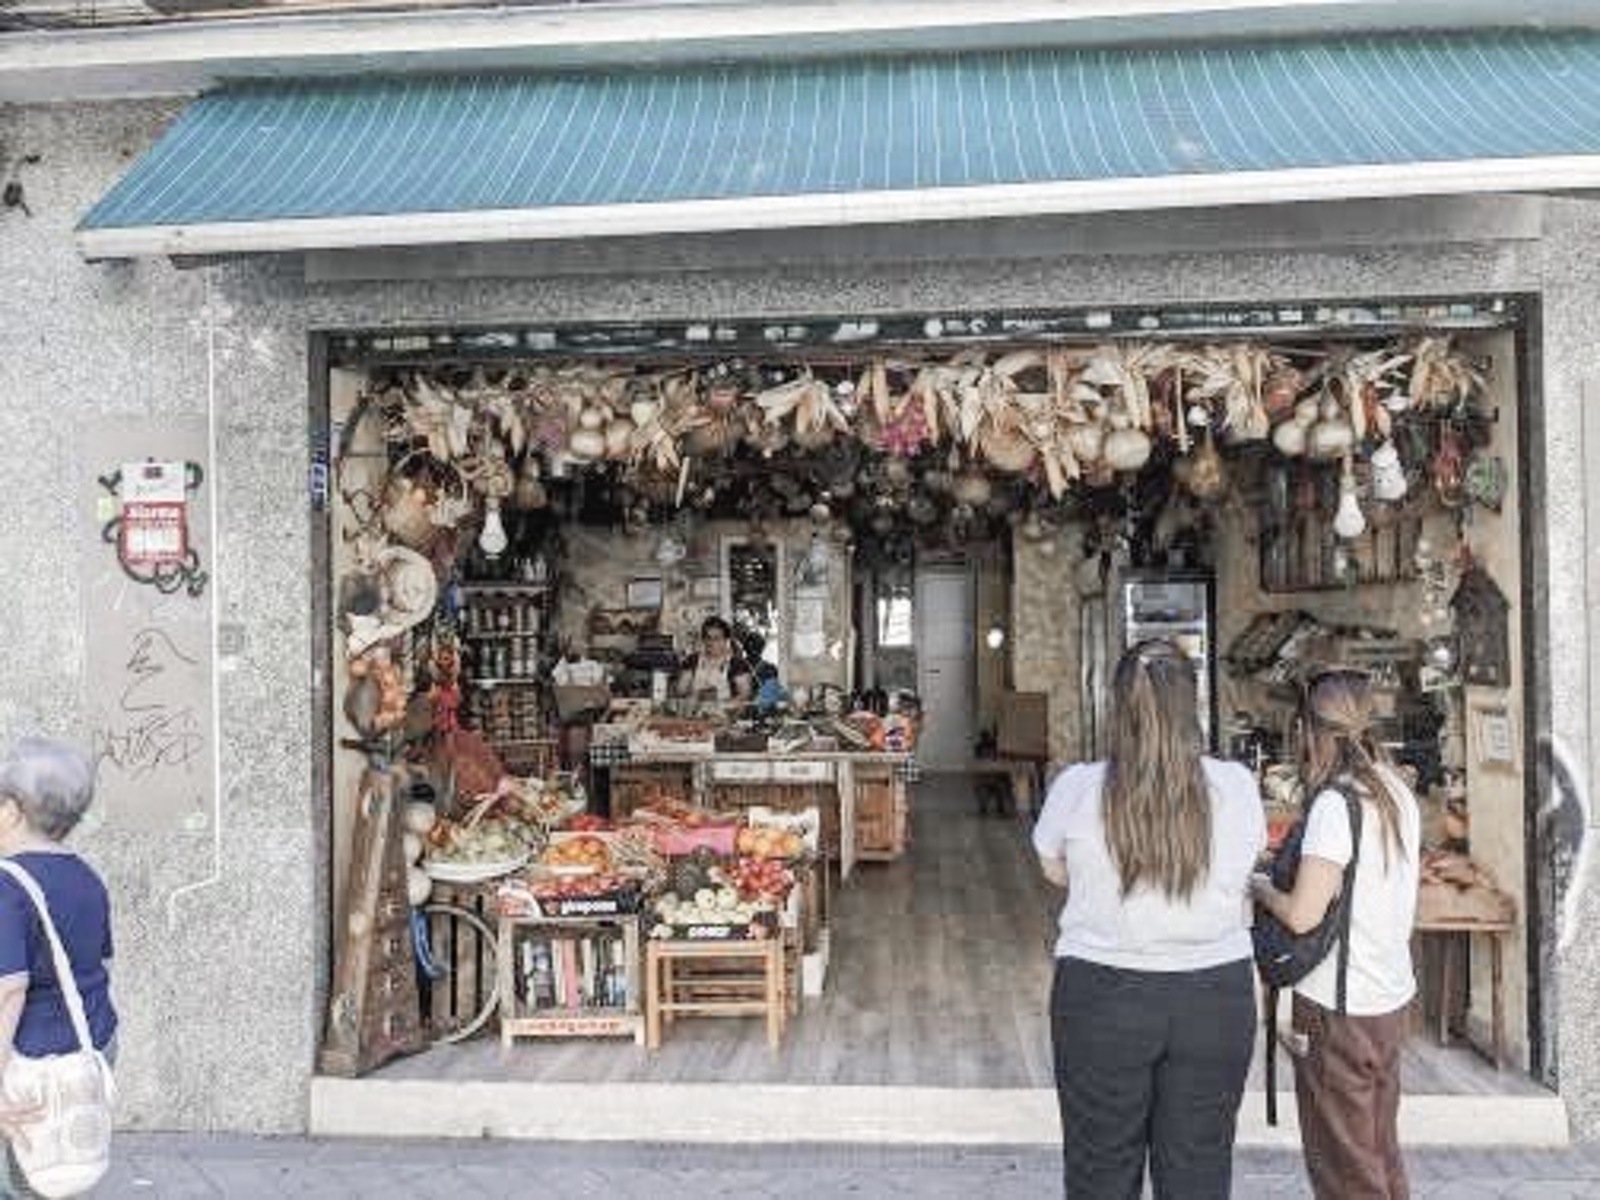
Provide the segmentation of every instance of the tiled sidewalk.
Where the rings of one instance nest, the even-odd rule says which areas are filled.
[[[283,1197],[460,1200],[521,1197],[698,1200],[714,1197],[936,1197],[1020,1200],[1060,1194],[1058,1157],[1051,1151],[1030,1149],[749,1146],[664,1147],[640,1143],[585,1143],[349,1141],[182,1135],[129,1134],[118,1138],[114,1170],[96,1196],[249,1200]],[[1414,1196],[1468,1200],[1490,1197],[1548,1200],[1600,1196],[1600,1146],[1556,1152],[1427,1150],[1410,1155]],[[1282,1152],[1241,1149],[1237,1157],[1235,1196],[1239,1198],[1308,1196],[1297,1156]]]

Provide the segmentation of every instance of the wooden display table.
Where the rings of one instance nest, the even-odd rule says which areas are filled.
[[[587,917],[499,916],[497,957],[501,1042],[508,1047],[515,1037],[633,1037],[636,1042],[644,1041],[645,1024],[641,1009],[639,970],[640,918],[639,914]]]
[[[765,1018],[769,1045],[774,1051],[779,1047],[787,1015],[783,940],[777,936],[768,939],[703,942],[666,939],[646,942],[646,1047],[653,1049],[660,1047],[662,1027],[680,1016],[738,1016],[759,1015]]]
[[[1449,1042],[1453,974],[1461,949],[1473,935],[1485,935],[1489,939],[1491,962],[1491,1023],[1492,1061],[1497,1071],[1502,1068],[1505,1054],[1503,940],[1516,927],[1513,921],[1493,922],[1463,919],[1433,918],[1417,921],[1413,932],[1421,942],[1432,936],[1440,938],[1437,998],[1437,1038],[1441,1047]]]

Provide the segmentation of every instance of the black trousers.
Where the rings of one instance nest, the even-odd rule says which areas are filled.
[[[1077,1200],[1136,1200],[1141,1194],[1147,1161],[1157,1200],[1225,1200],[1229,1196],[1236,1120],[1253,1047],[1256,1017],[1253,971],[1249,959],[1194,972],[1131,972],[1064,957],[1057,960],[1051,1006],[1056,1081],[1062,1120],[1066,1195]]]

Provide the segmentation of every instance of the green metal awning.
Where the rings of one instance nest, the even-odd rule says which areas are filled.
[[[1600,186],[1600,33],[1501,31],[1111,48],[1067,48],[540,74],[368,78],[265,83],[225,88],[200,97],[80,224],[79,247],[90,258],[473,242],[920,221],[1051,213],[1158,209],[1359,197],[1571,190]]]

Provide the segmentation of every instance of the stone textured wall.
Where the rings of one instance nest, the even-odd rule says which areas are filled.
[[[122,1071],[125,1120],[140,1126],[293,1130],[302,1127],[327,965],[327,798],[314,792],[311,521],[306,506],[308,333],[319,329],[480,321],[570,321],[918,310],[1536,291],[1545,303],[1532,348],[1542,354],[1539,440],[1530,450],[1548,472],[1533,526],[1545,544],[1541,643],[1564,650],[1532,664],[1555,737],[1580,781],[1596,751],[1589,680],[1600,677],[1600,647],[1588,632],[1589,563],[1600,558],[1587,518],[1585,481],[1600,473],[1600,451],[1585,438],[1580,401],[1600,356],[1600,219],[1585,201],[1548,201],[1546,240],[1287,252],[1238,251],[1056,260],[1012,256],[1007,226],[991,225],[993,259],[893,264],[752,265],[716,274],[677,270],[564,278],[305,285],[299,260],[241,259],[179,272],[166,262],[92,265],[77,260],[70,226],[173,116],[173,103],[0,109],[0,135],[10,155],[43,154],[23,175],[34,216],[0,213],[0,253],[9,285],[0,295],[0,442],[15,504],[0,530],[0,606],[15,616],[8,686],[0,700],[0,735],[38,727],[72,731],[79,725],[80,604],[69,545],[78,526],[66,482],[80,469],[74,425],[91,414],[202,413],[212,392],[221,423],[221,542],[215,571],[225,620],[244,636],[223,675],[224,829],[220,881],[167,915],[166,896],[208,870],[208,839],[91,839],[85,847],[112,882],[119,918],[118,996],[127,1019]],[[1593,938],[1600,890],[1581,892],[1578,935],[1560,961],[1563,1088],[1580,1133],[1600,1137],[1600,1028],[1582,1018],[1600,1002],[1600,939]],[[1034,658],[1018,625],[1014,670],[1018,688],[1073,674],[1058,645],[1051,660]],[[1020,586],[1052,602],[1071,594],[1053,566],[1018,561]],[[218,332],[214,394],[207,381],[207,314]],[[1075,754],[1063,705],[1053,715],[1063,755]]]
[[[1070,531],[1036,542],[1018,534],[1013,537],[1014,571],[1012,622],[1015,631],[1012,668],[1016,691],[1046,693],[1048,700],[1050,755],[1052,768],[1086,757],[1093,750],[1080,740],[1081,664],[1079,649],[1079,597],[1074,584],[1081,555],[1076,531]]]

